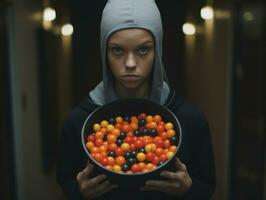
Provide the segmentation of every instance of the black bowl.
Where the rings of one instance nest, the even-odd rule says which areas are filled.
[[[87,118],[84,123],[82,130],[81,138],[83,147],[86,153],[91,161],[94,165],[97,172],[98,173],[106,174],[108,178],[111,182],[123,187],[126,187],[130,185],[130,187],[139,187],[143,185],[147,179],[160,179],[159,173],[163,170],[173,170],[174,162],[176,156],[180,146],[181,142],[182,132],[180,124],[176,116],[167,108],[149,100],[141,99],[121,99],[104,105],[100,107],[91,113]],[[98,123],[103,120],[106,120],[113,117],[118,116],[127,116],[138,115],[144,112],[150,115],[158,114],[162,116],[162,120],[165,122],[172,122],[176,133],[177,139],[176,143],[177,149],[175,153],[171,158],[161,165],[156,167],[155,169],[144,173],[135,173],[131,174],[123,173],[119,173],[109,170],[93,159],[86,146],[86,139],[88,135],[92,133],[92,128],[94,123]]]

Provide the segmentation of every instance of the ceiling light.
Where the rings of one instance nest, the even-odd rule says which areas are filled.
[[[195,24],[189,23],[185,23],[182,28],[183,29],[183,33],[186,35],[194,35],[196,33],[196,29],[194,25]]]
[[[43,20],[46,21],[53,21],[56,17],[56,12],[53,8],[49,7],[46,7],[43,12]]]
[[[70,24],[66,24],[62,26],[61,30],[61,34],[65,36],[68,36],[73,34],[73,26]]]
[[[202,8],[200,12],[202,18],[206,20],[210,20],[213,19],[214,15],[214,11],[213,7],[209,6],[206,6]]]

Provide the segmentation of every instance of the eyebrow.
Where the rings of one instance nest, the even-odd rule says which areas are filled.
[[[135,45],[137,46],[141,46],[149,44],[153,44],[153,41],[152,41],[148,40],[150,41],[146,41],[142,43]],[[121,44],[115,42],[112,42],[108,43],[108,46],[121,46]]]

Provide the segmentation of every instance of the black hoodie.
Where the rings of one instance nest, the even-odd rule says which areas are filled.
[[[208,124],[203,114],[194,106],[188,103],[181,98],[177,96],[173,90],[171,90],[168,99],[164,105],[174,113],[179,120],[182,130],[182,142],[178,154],[179,159],[186,165],[188,172],[192,179],[192,185],[188,192],[180,198],[169,196],[165,194],[157,192],[148,192],[134,191],[117,188],[97,199],[132,199],[145,200],[149,199],[158,200],[178,199],[193,200],[207,200],[211,198],[215,188],[215,172],[212,146],[211,141]],[[86,167],[88,159],[81,142],[81,132],[84,121],[92,111],[100,106],[92,102],[89,96],[83,100],[83,102],[72,111],[64,123],[61,141],[61,151],[57,168],[57,180],[66,196],[69,200],[79,200],[84,199],[79,192],[78,184],[76,178],[77,174]]]

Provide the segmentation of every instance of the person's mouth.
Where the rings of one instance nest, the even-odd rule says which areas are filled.
[[[139,76],[131,74],[126,74],[128,75],[123,75],[122,78],[127,81],[135,81],[139,79]]]

